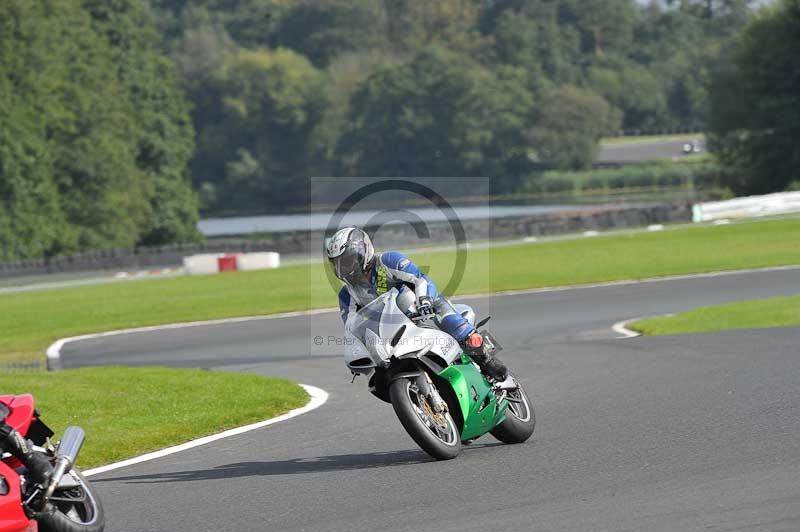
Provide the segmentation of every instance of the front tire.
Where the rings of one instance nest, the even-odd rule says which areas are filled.
[[[101,502],[94,489],[78,469],[72,469],[81,486],[64,491],[56,490],[52,500],[48,503],[47,511],[38,517],[39,531],[44,532],[103,532],[105,523],[105,517]]]
[[[447,460],[455,458],[461,450],[460,432],[449,412],[442,414],[434,414],[427,400],[419,391],[414,381],[406,378],[400,378],[390,383],[389,392],[391,402],[396,414],[406,431],[419,446],[432,457],[438,460]]]
[[[506,413],[506,419],[490,432],[495,438],[504,443],[511,444],[516,444],[521,443],[530,438],[534,431],[536,422],[534,410],[529,399],[522,386],[517,383],[520,386],[514,391],[509,393],[507,399],[509,403]]]

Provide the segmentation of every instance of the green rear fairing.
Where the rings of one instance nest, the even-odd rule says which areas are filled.
[[[443,370],[439,375],[450,383],[458,399],[464,423],[461,433],[461,440],[467,440],[476,438],[491,430],[505,419],[506,401],[499,405],[494,394],[486,380],[476,368],[468,356],[462,354],[461,359]]]

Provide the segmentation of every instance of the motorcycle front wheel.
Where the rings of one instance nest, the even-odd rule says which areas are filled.
[[[400,378],[392,382],[389,388],[391,402],[396,414],[406,431],[419,446],[432,457],[438,460],[446,460],[455,458],[459,453],[461,449],[460,433],[457,426],[449,412],[441,413],[436,413],[427,398],[420,391],[413,379]]]
[[[80,486],[61,490],[57,488],[48,504],[45,512],[38,517],[39,530],[43,532],[100,532],[104,531],[105,519],[104,512],[98,496],[89,482],[77,469],[73,469],[72,473]]]

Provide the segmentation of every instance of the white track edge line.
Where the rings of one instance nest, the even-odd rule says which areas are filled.
[[[632,338],[636,337],[641,336],[641,333],[627,328],[628,324],[634,321],[637,321],[644,318],[632,318],[626,320],[620,321],[614,324],[612,328],[615,332],[621,335],[618,339],[623,339]]]
[[[47,348],[46,353],[49,361],[57,361],[60,357],[60,352],[65,344],[77,341],[107,337],[126,334],[144,332],[150,332],[213,325],[249,322],[254,321],[319,314],[337,311],[336,307],[271,314],[198,321],[184,322],[122,329],[63,338],[56,341]]]
[[[290,411],[285,414],[263,421],[227,430],[217,434],[201,438],[129,459],[84,471],[84,476],[92,476],[125,467],[150,461],[190,449],[202,446],[219,440],[248,432],[287,420],[306,413],[320,407],[328,400],[329,394],[325,391],[317,387],[301,384],[311,398],[305,406]]]

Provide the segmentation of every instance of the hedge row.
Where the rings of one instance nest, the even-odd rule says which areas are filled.
[[[718,186],[721,169],[716,163],[709,162],[679,164],[665,163],[629,165],[618,168],[609,168],[578,172],[549,171],[527,177],[523,184],[523,191],[531,193],[565,193],[578,195],[601,191],[654,188],[687,188],[704,189]]]

